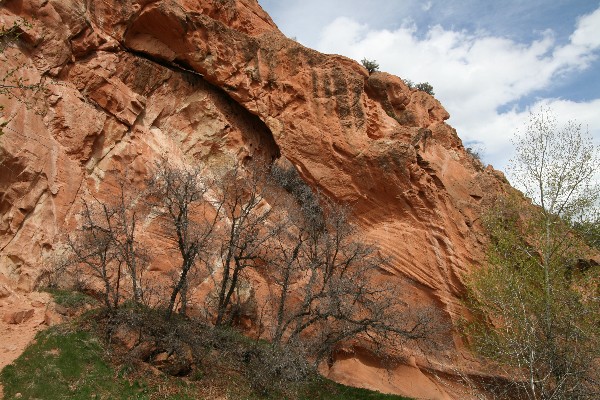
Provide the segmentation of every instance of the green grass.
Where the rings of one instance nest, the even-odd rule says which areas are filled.
[[[88,333],[80,331],[66,332],[51,328],[37,335],[35,343],[29,346],[23,354],[12,364],[4,368],[0,376],[3,384],[6,398],[10,399],[20,392],[23,399],[106,399],[110,398],[125,399],[145,399],[145,386],[137,382],[130,383],[123,379],[115,379],[115,370],[103,360],[103,351],[99,341],[95,339]]]
[[[49,329],[36,335],[36,339],[14,363],[5,367],[0,374],[0,380],[4,387],[5,399],[14,399],[19,392],[22,399],[146,399],[157,398],[160,390],[156,383],[150,385],[146,379],[133,379],[124,367],[118,370],[107,362],[102,343],[86,331],[68,331],[63,327]],[[159,398],[180,399],[193,399],[184,385],[171,385],[169,396]]]
[[[69,308],[79,308],[85,306],[87,303],[92,305],[98,303],[95,299],[85,294],[78,291],[67,290],[53,289],[46,289],[44,290],[51,294],[56,304]]]

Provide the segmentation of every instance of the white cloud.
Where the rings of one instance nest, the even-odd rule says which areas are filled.
[[[597,59],[600,46],[600,9],[579,19],[567,44],[557,45],[553,32],[549,30],[542,33],[537,40],[526,44],[502,37],[443,28],[438,25],[430,27],[425,35],[419,35],[414,25],[406,24],[396,30],[374,29],[351,18],[339,17],[324,28],[317,49],[324,52],[342,54],[359,60],[364,57],[376,60],[381,65],[381,69],[416,82],[425,81],[431,82],[438,97],[451,114],[451,123],[465,142],[482,142],[486,150],[485,159],[502,169],[511,153],[510,139],[513,133],[527,117],[528,111],[511,110],[501,113],[499,109],[552,86],[560,77],[586,69]],[[539,99],[553,106],[559,118],[571,118],[589,124],[590,131],[600,140],[600,100],[578,103],[553,99],[547,100]]]
[[[578,24],[576,31],[570,37],[572,44],[579,46],[590,48],[598,48],[600,45],[600,8],[594,12],[580,18]]]
[[[513,151],[510,141],[518,130],[524,127],[529,118],[530,112],[539,112],[542,107],[551,109],[557,117],[559,125],[564,124],[570,120],[576,121],[582,125],[582,130],[589,133],[600,144],[600,99],[584,102],[577,102],[561,99],[543,99],[538,101],[521,111],[511,110],[505,113],[490,115],[487,121],[487,133],[481,136],[485,139],[487,156],[495,161],[494,165],[498,168],[504,168],[508,163]]]
[[[562,65],[566,68],[582,69],[586,68],[599,57],[596,50],[600,48],[600,8],[594,12],[582,17],[578,21],[577,26],[570,38],[570,43],[555,50],[554,57],[556,63]]]
[[[259,0],[260,4],[270,13],[284,33],[290,37],[296,37],[305,45],[314,48],[319,39],[319,34],[324,26],[330,23],[340,16],[346,16],[358,21],[376,21],[380,23],[386,21],[395,23],[398,15],[412,15],[414,10],[419,9],[420,1],[414,0],[401,1],[379,0],[326,0]]]

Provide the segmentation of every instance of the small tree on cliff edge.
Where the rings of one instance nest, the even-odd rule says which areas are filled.
[[[369,60],[365,58],[364,57],[361,61],[361,65],[362,64],[364,68],[366,68],[370,75],[371,74],[378,71],[379,71],[379,64],[374,60]]]
[[[416,84],[415,87],[417,90],[425,92],[432,96],[435,95],[433,88],[433,86],[428,82],[423,82]]]
[[[554,116],[547,109],[532,115],[525,131],[516,141],[517,151],[511,170],[518,186],[522,186],[535,205],[526,209],[522,207],[523,199],[517,196],[500,200],[490,211],[486,220],[486,226],[491,236],[488,265],[471,276],[468,284],[472,309],[479,320],[469,326],[476,350],[508,367],[506,374],[514,378],[510,390],[527,399],[597,399],[600,394],[600,323],[600,272],[598,267],[587,261],[592,250],[585,245],[586,232],[576,232],[594,225],[585,222],[597,221],[599,192],[593,180],[598,170],[598,149],[581,131],[581,125],[571,122],[559,130]]]

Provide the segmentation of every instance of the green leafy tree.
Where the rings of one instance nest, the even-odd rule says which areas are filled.
[[[530,399],[597,399],[600,394],[599,366],[600,352],[600,284],[598,266],[588,260],[598,250],[588,247],[586,237],[596,225],[589,221],[597,221],[599,192],[593,176],[598,172],[598,149],[582,131],[581,125],[571,122],[559,129],[555,118],[548,109],[532,115],[526,128],[516,140],[516,156],[510,169],[515,182],[534,203],[525,208],[526,200],[516,195],[499,200],[486,216],[485,225],[491,237],[488,264],[468,279],[469,303],[477,319],[467,327],[475,349],[506,368],[505,375],[511,377],[509,384],[490,388],[496,393]]]

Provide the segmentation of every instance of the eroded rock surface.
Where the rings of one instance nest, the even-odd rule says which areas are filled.
[[[0,6],[0,23],[6,27],[22,17],[33,23],[1,56],[3,71],[15,68],[27,83],[44,82],[44,91],[19,93],[19,97],[0,97],[10,121],[0,141],[0,281],[0,296],[5,303],[34,290],[49,255],[55,250],[57,236],[75,226],[80,199],[90,194],[106,199],[115,191],[113,173],[126,174],[141,186],[157,160],[165,157],[183,164],[201,164],[219,169],[233,159],[286,157],[313,188],[318,188],[337,200],[354,205],[356,221],[368,239],[379,245],[383,254],[391,258],[384,273],[404,288],[406,304],[431,304],[449,321],[455,321],[464,313],[459,300],[463,290],[462,275],[483,259],[485,238],[478,220],[482,206],[507,184],[500,173],[484,166],[467,154],[455,130],[445,122],[450,116],[433,96],[408,88],[400,78],[384,73],[371,74],[351,59],[316,52],[286,38],[255,0],[128,0],[109,2],[67,0],[4,0]],[[452,377],[475,369],[457,334],[447,334],[438,347],[405,350],[406,365],[391,372],[391,381],[376,378],[378,367],[359,352],[338,357],[326,373],[343,382],[413,396],[441,399],[469,397],[456,388]],[[13,340],[9,331],[3,331],[2,343]],[[169,266],[150,266],[159,273]],[[147,240],[160,242],[149,234]]]

